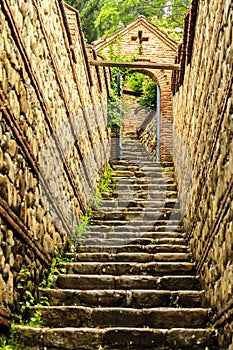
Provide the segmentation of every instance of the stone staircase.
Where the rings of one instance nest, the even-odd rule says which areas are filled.
[[[122,158],[111,162],[115,171],[116,191],[112,196],[107,196],[101,208],[94,213],[90,232],[76,252],[67,253],[67,257],[74,261],[61,263],[68,273],[58,276],[53,289],[41,290],[41,294],[48,297],[51,306],[36,307],[42,314],[43,328],[18,327],[24,342],[23,349],[116,350],[132,349],[137,350],[169,350],[173,349],[192,350],[209,350],[215,347],[211,345],[212,335],[207,326],[209,319],[209,312],[205,304],[204,295],[195,272],[195,266],[190,256],[180,224],[181,218],[172,164],[166,164],[162,166],[154,161],[149,154],[133,135],[129,135],[122,143]]]

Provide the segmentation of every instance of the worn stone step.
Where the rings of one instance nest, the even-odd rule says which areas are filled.
[[[133,253],[137,253],[144,254],[142,253],[152,254],[161,253],[159,252],[165,253],[165,252],[169,253],[174,252],[179,253],[183,253],[187,252],[187,246],[185,245],[169,245],[165,244],[157,245],[152,244],[150,245],[127,245],[119,247],[120,246],[115,246],[107,247],[95,245],[96,246],[80,246],[76,247],[76,252],[79,253],[99,253],[118,254]],[[73,253],[67,253],[66,256],[71,257],[75,254]]]
[[[120,177],[114,175],[112,178],[116,183],[119,182],[123,184],[126,183],[126,184],[130,182],[130,183],[147,184],[148,182],[152,184],[175,184],[174,181],[173,177],[165,178],[158,174],[158,176],[156,176],[156,173],[154,177],[152,173],[151,174],[147,173],[146,176],[142,177],[136,177],[132,175],[131,177],[129,176],[123,176],[123,175]]]
[[[129,153],[128,151],[127,153],[123,151],[121,155],[121,159],[124,160],[129,160],[135,162],[136,164],[140,162],[148,161],[153,161],[154,159],[154,158],[149,156],[146,154],[141,154],[139,151],[136,155],[134,152]]]
[[[116,191],[122,191],[127,190],[125,191],[132,190],[130,191],[145,190],[149,190],[147,191],[153,190],[151,191],[155,190],[159,192],[176,191],[177,191],[177,185],[175,184],[169,184],[153,181],[154,182],[149,181],[148,183],[127,183],[127,180],[125,183],[121,183],[121,181],[117,181],[116,186]]]
[[[149,199],[145,200],[139,199],[135,200],[130,197],[127,201],[124,197],[124,199],[106,199],[104,200],[102,206],[101,204],[101,208],[120,208],[137,207],[142,206],[140,207],[151,208],[174,208],[179,209],[180,207],[179,203],[177,199],[171,199],[157,200],[159,199],[153,200]]]
[[[106,252],[102,252],[94,253],[86,252],[88,253],[80,253],[76,254],[72,253],[66,254],[66,257],[72,259],[77,262],[87,262],[91,261],[106,262],[157,262],[155,261],[162,262],[178,262],[182,261],[184,262],[189,260],[188,253],[158,253],[152,254],[140,252],[136,253],[135,252],[129,253],[130,252],[125,253],[121,252],[116,254]]]
[[[88,275],[86,274],[111,275],[117,276],[124,275],[150,275],[154,276],[177,275],[192,275],[195,271],[194,264],[189,262],[150,262],[146,263],[130,262],[92,262],[70,262],[68,263],[64,262],[59,264],[59,266],[64,267],[68,274],[81,274]]]
[[[97,210],[93,210],[93,216],[101,217],[101,215],[104,215],[110,213],[115,214],[121,213],[128,214],[126,213],[135,214],[139,214],[144,213],[142,214],[156,215],[160,214],[161,216],[164,215],[168,215],[173,217],[173,218],[177,217],[179,220],[182,214],[179,208],[178,209],[174,208],[153,207],[144,207],[142,203],[137,205],[138,206],[132,205],[133,206],[128,205],[126,208],[122,207],[118,208],[113,206],[114,207],[105,207],[103,202],[103,205],[99,207],[98,212]]]
[[[163,172],[164,170],[164,168],[160,165],[152,164],[148,165],[148,164],[142,167],[141,166],[137,164],[130,163],[124,162],[126,163],[122,163],[116,164],[118,163],[113,164],[112,167],[114,171],[117,170],[123,170],[127,169],[131,171],[137,171],[145,169],[146,170],[151,170],[152,167],[154,170],[155,171],[159,171]]]
[[[155,167],[164,168],[162,169],[170,168],[174,167],[174,163],[172,162],[157,162],[156,159],[150,159],[149,161],[145,161],[145,166],[151,167]],[[132,161],[125,159],[112,159],[110,162],[112,166],[116,164],[119,165],[132,165],[130,164],[139,165]]]
[[[172,218],[172,220],[181,220],[181,213],[179,212],[174,212],[170,209],[165,209],[156,211],[148,210],[144,210],[139,208],[136,210],[132,208],[131,210],[129,209],[124,210],[120,211],[113,211],[109,212],[101,210],[97,212],[93,212],[92,219],[93,220],[124,220],[129,221],[133,219],[149,220],[159,219],[162,220],[168,219]]]
[[[148,328],[133,328],[115,327],[102,329],[94,328],[76,328],[72,327],[64,328],[32,328],[24,326],[18,326],[17,330],[24,339],[24,346],[22,350],[33,350],[44,349],[55,350],[59,349],[64,350],[121,350],[125,349],[138,350],[169,350],[173,349],[188,350],[212,350],[211,344],[212,342],[212,334],[210,330],[203,329],[183,328],[162,329]]]
[[[127,238],[119,235],[119,238],[109,238],[105,239],[103,238],[99,238],[88,236],[91,238],[80,239],[79,241],[81,245],[92,246],[115,246],[113,245],[119,246],[123,246],[128,244],[131,245],[139,244],[144,245],[148,245],[153,244],[162,245],[166,244],[167,245],[179,245],[179,244],[183,246],[185,240],[181,239],[172,239],[167,238],[159,239],[155,239],[152,237],[143,237],[141,236],[137,237],[132,235],[131,238]]]
[[[44,327],[97,327],[101,328],[110,327],[136,327],[140,328],[144,327],[155,328],[191,328],[201,328],[205,326],[208,320],[208,310],[203,308],[176,308],[166,307],[137,309],[133,308],[107,307],[102,307],[94,308],[79,306],[40,306],[32,308],[32,314],[34,310],[40,311]]]
[[[169,227],[166,231],[163,226],[159,226],[154,228],[153,226],[144,226],[146,227],[141,226],[141,227],[129,225],[121,226],[117,226],[111,227],[107,226],[101,227],[94,225],[96,226],[88,226],[89,232],[90,233],[85,236],[88,237],[94,237],[95,234],[97,238],[100,234],[108,234],[112,237],[117,237],[118,234],[130,237],[134,236],[135,237],[150,237],[154,239],[167,238],[183,238],[184,240],[184,236],[185,236],[183,232],[177,229],[177,231],[173,230],[174,231],[169,231]]]
[[[53,306],[66,305],[70,305],[96,307],[102,306],[103,307],[107,307],[111,305],[113,307],[133,307],[139,309],[143,308],[166,307],[183,307],[181,308],[200,307],[205,305],[204,291],[180,291],[158,290],[160,291],[152,290],[85,290],[63,289],[40,289],[40,295],[48,298],[49,303]]]
[[[96,231],[89,233],[85,235],[85,239],[84,237],[81,242],[85,242],[86,240],[101,239],[106,239],[104,240],[113,239],[121,239],[130,240],[141,239],[145,240],[149,239],[149,241],[146,241],[146,244],[152,244],[156,243],[160,245],[161,244],[168,244],[173,245],[173,244],[177,245],[179,244],[184,245],[185,243],[182,233],[176,232],[169,233],[165,232],[147,232],[145,231],[139,232],[135,230],[129,231],[119,230],[113,231],[109,231],[109,229],[101,230],[103,231],[96,232]],[[176,241],[173,240],[176,239]]]
[[[194,276],[186,275],[178,276],[161,276],[135,275],[136,276],[130,275],[115,276],[109,275],[76,275],[60,274],[56,280],[56,287],[63,289],[79,289],[83,290],[96,289],[100,290],[107,289],[143,289],[147,290],[150,289],[161,290],[165,289],[172,290],[200,290],[200,285],[198,279]]]
[[[153,178],[155,181],[159,178],[161,178],[165,180],[168,178],[174,178],[174,171],[166,171],[162,168],[144,165],[133,165],[135,166],[122,167],[120,166],[114,168],[116,168],[114,171],[113,176],[117,178],[120,182],[121,181],[121,177],[128,177],[132,178],[132,176],[136,182],[137,178],[141,178],[146,177],[150,182]]]
[[[104,245],[118,246],[131,245],[135,245],[139,244],[144,245],[155,245],[160,246],[161,244],[161,250],[159,251],[162,251],[162,247],[165,245],[173,245],[173,244],[177,246],[179,245],[184,246],[184,242],[183,239],[162,238],[160,239],[154,238],[148,234],[145,238],[144,235],[139,235],[141,234],[136,235],[130,234],[127,236],[119,234],[119,235],[114,234],[112,237],[111,234],[107,234],[103,235],[100,234],[98,235],[89,236],[83,239],[79,239],[80,245],[92,246],[95,245],[99,246]],[[170,251],[169,247],[167,251]]]
[[[112,220],[92,219],[92,221],[90,225],[107,226],[123,226],[128,224],[129,223],[132,225],[139,227],[146,227],[151,225],[155,223],[157,227],[158,226],[165,226],[169,223],[169,227],[176,226],[177,228],[180,223],[180,220],[167,220],[163,219],[161,220],[157,219],[153,220],[153,219],[142,220],[138,220],[136,219],[128,221],[126,220]]]
[[[127,232],[127,235],[123,230],[121,234],[120,230],[119,232],[115,232],[114,236],[110,233],[105,233],[105,236],[103,236],[103,232],[97,232],[86,235],[85,239],[80,240],[80,243],[84,243],[87,245],[88,241],[94,240],[95,238],[97,245],[98,240],[104,240],[104,237],[106,237],[106,240],[114,240],[119,243],[122,240],[129,242],[125,244],[141,244],[145,245],[149,244],[164,245],[164,244],[169,245],[179,245],[179,244],[183,246],[185,243],[184,238],[178,238],[170,236],[164,237],[159,237],[158,239],[157,231],[154,236],[152,232],[145,232],[139,233]],[[89,244],[92,245],[94,244]]]
[[[110,221],[103,221],[103,225],[93,224],[89,225],[88,228],[91,232],[105,232],[107,228],[107,230],[113,232],[139,232],[137,233],[146,232],[183,232],[181,226],[179,225],[180,221],[175,220],[175,224],[173,224],[168,220],[160,220],[142,221],[144,222],[133,220],[123,222],[119,220],[114,221]],[[101,220],[97,222],[99,223],[101,221]]]
[[[168,234],[165,232],[133,232],[127,231],[129,232],[123,230],[121,231],[119,230],[114,232],[109,232],[109,230],[104,230],[106,231],[98,232],[94,232],[87,234],[86,234],[85,238],[82,239],[82,242],[92,239],[107,239],[105,240],[112,239],[123,239],[131,241],[134,240],[140,240],[140,244],[142,241],[147,244],[155,244],[162,245],[160,244],[174,245],[172,244],[179,245],[179,244],[184,245],[185,243],[184,239],[181,235],[177,236],[176,237],[176,233],[172,234]]]

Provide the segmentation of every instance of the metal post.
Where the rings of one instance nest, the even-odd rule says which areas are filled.
[[[156,134],[157,142],[156,161],[158,162],[160,162],[160,154],[161,136],[161,95],[160,88],[157,84],[157,136]]]
[[[119,112],[121,118],[122,120],[122,77],[121,73],[118,73],[117,76],[117,88],[118,96],[120,97]],[[116,136],[116,155],[119,160],[121,155],[122,141],[122,123],[119,132]]]

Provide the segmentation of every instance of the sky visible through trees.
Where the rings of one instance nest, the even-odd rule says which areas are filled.
[[[136,18],[140,15],[144,15],[156,25],[163,29],[177,41],[181,38],[177,33],[183,26],[184,13],[190,8],[191,0],[121,0],[66,0],[67,3],[79,10],[83,29],[86,39],[89,43],[101,37],[103,38],[114,33],[116,31],[120,29],[126,24]]]

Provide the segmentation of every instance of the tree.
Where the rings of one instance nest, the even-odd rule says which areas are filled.
[[[100,35],[99,31],[99,28],[94,25],[95,21],[99,14],[101,8],[101,4],[99,0],[66,0],[67,3],[75,8],[79,11],[83,30],[87,41],[91,42],[97,39],[102,33]]]
[[[140,15],[144,15],[149,19],[154,21],[155,24],[164,29],[168,28],[183,27],[183,16],[184,14],[190,6],[191,0],[66,0],[69,4],[79,10],[84,33],[88,42],[91,42],[95,40],[99,37],[105,37],[113,33]]]
[[[165,28],[172,27],[183,27],[183,17],[184,13],[190,6],[191,0],[152,0],[154,1],[146,0],[101,0],[100,2],[101,6],[99,14],[95,22],[95,25],[103,35],[105,37],[113,33],[124,26],[126,24],[140,15],[143,15],[150,19],[158,19],[158,24]]]

